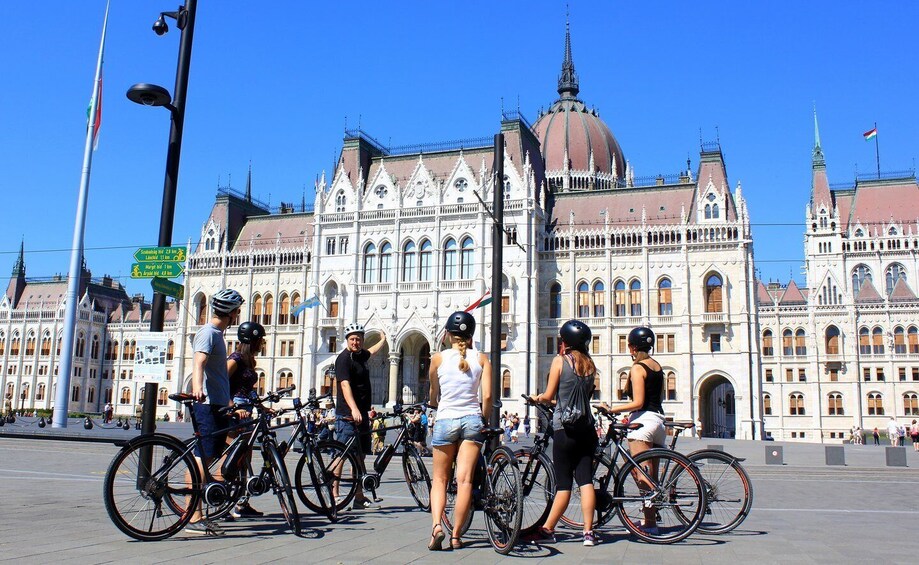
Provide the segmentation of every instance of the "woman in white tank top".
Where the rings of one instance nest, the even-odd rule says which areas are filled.
[[[491,369],[488,357],[472,348],[472,339],[475,329],[475,319],[470,313],[460,311],[452,313],[444,326],[450,338],[451,348],[433,355],[429,372],[430,386],[429,405],[438,409],[432,439],[434,467],[431,494],[432,533],[428,548],[433,551],[441,550],[445,535],[441,525],[441,518],[445,509],[447,484],[451,466],[456,463],[457,492],[454,510],[454,524],[463,524],[471,506],[473,473],[484,437],[481,433],[492,405],[490,381]],[[463,545],[457,530],[449,541],[451,549],[459,549]]]

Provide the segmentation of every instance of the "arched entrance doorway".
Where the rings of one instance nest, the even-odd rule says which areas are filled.
[[[427,400],[429,395],[429,387],[428,370],[430,366],[430,345],[427,337],[418,332],[412,332],[403,339],[400,348],[399,381],[399,391],[409,392],[412,398],[403,398],[403,401],[423,402]]]
[[[703,436],[719,438],[734,438],[736,433],[735,394],[733,384],[724,376],[716,375],[707,379],[700,388],[699,401],[699,413],[702,424]]]

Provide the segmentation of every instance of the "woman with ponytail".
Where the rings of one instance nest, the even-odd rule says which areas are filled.
[[[432,531],[428,549],[434,551],[441,550],[445,535],[441,525],[441,518],[445,509],[447,484],[451,466],[456,462],[455,475],[457,486],[453,524],[463,524],[471,506],[473,473],[484,438],[481,429],[485,426],[492,407],[490,379],[491,367],[487,357],[475,349],[472,344],[475,327],[474,317],[466,312],[458,311],[450,315],[445,326],[451,347],[432,356],[429,373],[430,385],[429,405],[438,409],[432,440],[434,454],[431,499]],[[459,530],[454,530],[449,549],[458,549],[463,546]]]
[[[593,482],[592,459],[598,440],[592,415],[587,400],[592,398],[596,368],[588,350],[591,339],[591,330],[580,320],[569,320],[559,330],[560,353],[553,361],[549,372],[546,391],[531,398],[536,403],[550,403],[558,397],[553,419],[553,462],[556,478],[556,492],[552,507],[544,525],[528,539],[537,543],[555,543],[554,529],[569,504],[573,482],[578,484],[583,515],[583,545],[588,546],[596,545],[597,539],[592,529],[596,504],[596,497]],[[571,414],[580,409],[581,417],[574,422],[566,421],[572,419],[562,415]]]

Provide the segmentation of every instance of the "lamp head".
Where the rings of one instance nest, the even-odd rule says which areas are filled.
[[[168,91],[164,88],[158,85],[143,83],[132,85],[127,92],[127,97],[132,101],[139,104],[147,106],[168,106],[171,101],[171,97]]]
[[[153,31],[159,36],[165,35],[168,31],[168,26],[165,20],[164,16],[165,15],[161,13],[159,17],[155,22],[152,27]]]

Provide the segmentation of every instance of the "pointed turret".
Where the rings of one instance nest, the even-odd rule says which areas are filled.
[[[26,281],[25,276],[26,272],[24,260],[24,239],[21,243],[19,254],[12,271],[10,280],[7,291],[7,295],[10,299],[14,310],[17,306],[26,286]]]
[[[564,57],[560,76],[558,82],[558,92],[563,98],[568,97],[572,98],[576,97],[579,92],[579,87],[577,75],[575,70],[571,53],[570,28],[570,23],[566,16],[566,25],[565,48]]]
[[[820,140],[816,109],[814,110],[815,145],[812,156],[812,180],[811,213],[816,215],[822,207],[832,214],[833,202],[827,177],[824,155],[821,147]]]
[[[250,160],[248,170],[245,195],[247,203],[252,201],[251,184],[252,176],[252,172],[251,161]]]

